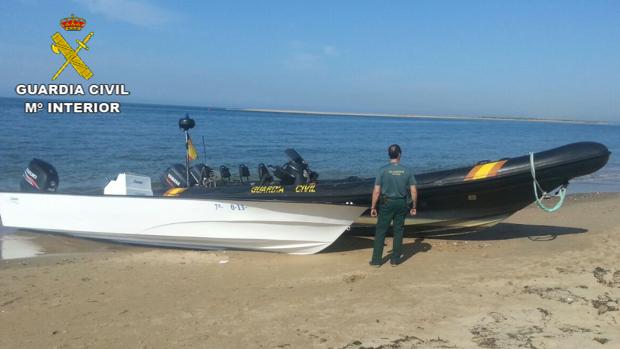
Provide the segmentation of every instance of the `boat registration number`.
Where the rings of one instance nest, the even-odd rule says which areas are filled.
[[[217,211],[221,210],[238,211],[245,211],[247,208],[247,206],[243,204],[232,203],[228,204],[220,203],[214,203],[215,209]]]

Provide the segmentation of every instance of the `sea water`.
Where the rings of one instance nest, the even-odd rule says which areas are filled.
[[[0,191],[18,190],[23,171],[33,157],[40,158],[54,165],[60,175],[60,190],[81,190],[100,189],[121,171],[149,175],[156,181],[170,164],[184,162],[185,154],[184,136],[176,124],[187,112],[197,123],[191,134],[199,154],[199,160],[214,168],[225,165],[235,174],[240,163],[247,164],[255,177],[258,163],[279,165],[287,161],[283,150],[294,147],[320,175],[320,179],[341,178],[351,176],[374,177],[376,170],[387,161],[387,146],[393,143],[399,143],[403,150],[403,163],[412,167],[418,173],[471,165],[481,160],[490,160],[524,155],[531,151],[540,151],[578,141],[595,141],[605,144],[613,153],[606,167],[594,174],[574,180],[568,191],[620,191],[620,125],[581,124],[519,121],[418,119],[361,116],[311,115],[238,111],[213,108],[153,105],[123,104],[121,113],[116,115],[52,114],[25,114],[23,99],[0,98]]]
[[[12,228],[8,228],[0,226],[0,261],[4,260],[26,258],[37,256],[45,253],[44,249],[31,237],[14,234],[19,231]]]

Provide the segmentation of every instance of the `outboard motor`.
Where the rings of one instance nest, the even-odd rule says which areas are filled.
[[[186,171],[186,167],[181,164],[174,164],[169,167],[165,171],[161,178],[161,182],[168,188],[183,188],[187,187]],[[190,181],[194,182],[193,178],[194,177],[190,176]]]
[[[191,181],[196,183],[201,186],[207,186],[212,180],[213,170],[208,166],[203,163],[198,164],[194,165],[190,168],[190,175]]]
[[[20,190],[24,192],[56,192],[59,184],[59,178],[56,169],[50,164],[42,160],[34,158],[30,162],[23,175],[22,181],[20,183]]]
[[[231,176],[231,175],[230,171],[228,167],[224,165],[220,166],[220,175],[223,180],[230,180]]]
[[[272,182],[273,181],[273,177],[270,173],[268,168],[267,167],[264,163],[260,163],[258,166],[258,174],[259,180],[261,185],[266,185]]]
[[[242,183],[244,181],[244,177],[247,180],[249,180],[250,174],[249,167],[244,164],[240,164],[239,167],[239,176]]]

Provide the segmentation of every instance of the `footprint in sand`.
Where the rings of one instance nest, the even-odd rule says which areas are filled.
[[[489,313],[477,322],[479,323],[471,328],[470,332],[473,336],[472,341],[482,348],[515,348],[519,347],[532,348],[536,339],[544,332],[546,319],[552,315],[543,308],[532,310],[525,310],[506,315],[496,312]]]
[[[353,274],[343,277],[343,281],[346,283],[354,283],[365,278],[367,276],[364,274],[359,273],[357,274]]]
[[[616,288],[620,288],[620,270],[615,270],[612,274],[611,270],[605,269],[601,267],[596,267],[592,272],[594,277],[599,283],[609,287]]]
[[[609,296],[606,292],[604,295],[598,296],[598,298],[591,301],[593,307],[597,309],[599,316],[607,312],[615,311],[619,310],[620,299],[614,299]]]
[[[588,304],[588,300],[584,297],[578,295],[574,293],[569,290],[558,287],[536,287],[524,286],[522,292],[526,294],[534,294],[544,299],[553,300],[568,304],[578,303],[583,304]]]

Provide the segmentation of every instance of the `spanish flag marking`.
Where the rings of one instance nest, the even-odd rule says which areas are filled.
[[[492,162],[484,164],[474,166],[469,172],[463,181],[475,180],[487,178],[496,176],[498,172],[508,160],[502,160],[500,161]]]

